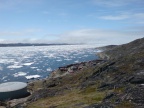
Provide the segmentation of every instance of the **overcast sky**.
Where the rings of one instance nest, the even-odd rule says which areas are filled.
[[[117,44],[121,44],[129,42],[135,39],[144,37],[144,0],[0,0],[0,43],[19,42],[28,43],[26,42],[53,43],[77,43],[96,44],[100,45]]]

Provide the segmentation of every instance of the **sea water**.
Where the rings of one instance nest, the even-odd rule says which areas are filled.
[[[2,82],[17,81],[21,81],[26,82],[31,79],[38,78],[40,79],[48,77],[48,76],[51,72],[59,67],[74,63],[75,63],[92,60],[97,59],[96,52],[99,51],[94,48],[97,46],[91,45],[61,45],[59,46],[40,46],[20,47],[0,47],[0,83]]]

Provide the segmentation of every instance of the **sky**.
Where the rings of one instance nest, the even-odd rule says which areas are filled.
[[[0,0],[0,43],[55,43],[90,44],[96,44],[99,46],[103,45],[118,44],[123,44],[131,41],[136,39],[144,37],[144,0]]]

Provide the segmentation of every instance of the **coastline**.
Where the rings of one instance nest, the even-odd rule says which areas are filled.
[[[46,107],[49,108],[91,108],[95,107],[98,108],[102,107],[117,108],[122,108],[126,107],[131,108],[143,108],[144,104],[143,98],[144,96],[144,85],[143,87],[144,82],[143,61],[143,50],[144,45],[141,39],[135,41],[128,44],[122,45],[112,50],[106,50],[98,54],[101,59],[100,61],[94,60],[96,61],[91,61],[82,63],[72,64],[61,67],[55,71],[55,75],[45,79],[36,81],[29,83],[28,90],[31,90],[31,95],[24,101],[20,103],[15,104],[15,108],[19,108],[19,106],[23,106],[22,108]],[[86,66],[83,68],[79,67],[84,64]],[[14,103],[13,100],[8,102]],[[18,98],[17,102],[20,100]],[[73,72],[69,70],[75,71]]]
[[[108,56],[104,51],[96,54],[99,58],[106,60],[109,60],[110,58],[109,54]]]
[[[6,103],[8,104],[9,104],[10,107],[15,107],[17,105],[28,101],[29,99],[35,92],[40,90],[43,89],[43,86],[45,82],[49,81],[49,80],[53,82],[56,78],[57,79],[67,76],[70,76],[78,73],[88,68],[92,68],[96,66],[98,67],[102,64],[107,61],[107,59],[105,55],[101,54],[102,52],[98,53],[96,53],[96,57],[97,55],[99,59],[86,61],[85,62],[73,63],[68,65],[62,66],[64,67],[59,67],[55,70],[52,72],[51,72],[49,76],[43,79],[36,79],[30,80],[28,83],[27,81],[28,85],[28,88],[27,86],[28,91],[30,94],[30,96],[19,99],[10,100]],[[56,85],[52,83],[53,84],[49,84],[49,87],[52,87]],[[68,68],[64,71],[61,71],[62,68]],[[41,83],[42,85],[42,86],[40,85]],[[4,104],[5,104],[5,103],[1,102]],[[38,87],[37,85],[38,83]]]
[[[76,63],[63,66],[64,67],[58,67],[58,69],[57,69],[52,72],[51,73],[48,77],[47,79],[55,78],[62,77],[66,75],[76,73],[83,70],[84,69],[95,66],[101,63],[101,62],[105,62],[106,60],[101,59],[97,59],[95,60],[91,60],[89,61]]]
[[[40,84],[46,85],[46,89],[44,90],[40,88],[40,90],[30,99],[32,103],[30,106],[34,106],[34,104],[38,105],[34,100],[37,95],[39,99],[40,99],[46,96],[49,100],[45,100],[46,102],[54,100],[54,103],[53,102],[49,103],[49,107],[55,106],[59,108],[60,107],[70,107],[68,106],[79,108],[106,107],[115,108],[115,106],[121,107],[130,106],[136,107],[140,106],[144,106],[143,103],[143,95],[144,97],[143,89],[144,91],[143,81],[144,81],[141,70],[143,69],[142,65],[140,61],[142,61],[141,58],[142,58],[143,50],[139,50],[139,49],[143,49],[142,42],[142,41],[137,40],[128,44],[122,45],[121,45],[117,47],[115,46],[111,48],[103,50],[103,52],[98,53],[99,58],[106,61],[91,67],[92,66],[88,66],[88,68],[85,68],[78,72],[76,72],[62,76],[54,78],[52,78],[48,81],[46,80]],[[59,98],[63,100],[61,104],[55,104],[55,103],[59,103],[59,100],[53,98],[55,97]],[[138,47],[137,51],[134,50],[133,46]],[[136,68],[138,62],[141,66],[137,67]],[[130,52],[134,52],[132,56],[128,56],[132,53]],[[73,98],[75,101],[69,99],[69,97]],[[86,96],[85,100],[82,99]],[[78,104],[80,105],[76,107],[77,103]],[[41,100],[37,101],[41,103]],[[67,101],[71,101],[68,104]],[[135,67],[130,67],[134,65]],[[50,92],[50,95],[49,93],[45,92]],[[45,95],[42,93],[46,93]],[[139,100],[141,101],[136,101]]]

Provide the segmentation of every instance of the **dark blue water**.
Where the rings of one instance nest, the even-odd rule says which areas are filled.
[[[69,45],[65,46],[58,46],[38,47],[14,47],[4,48],[0,48],[0,82],[19,81],[27,82],[29,79],[33,77],[41,79],[48,77],[48,76],[51,72],[59,67],[74,63],[78,63],[79,62],[92,60],[97,59],[96,53],[97,51],[94,46],[80,45],[73,45],[67,46]]]

